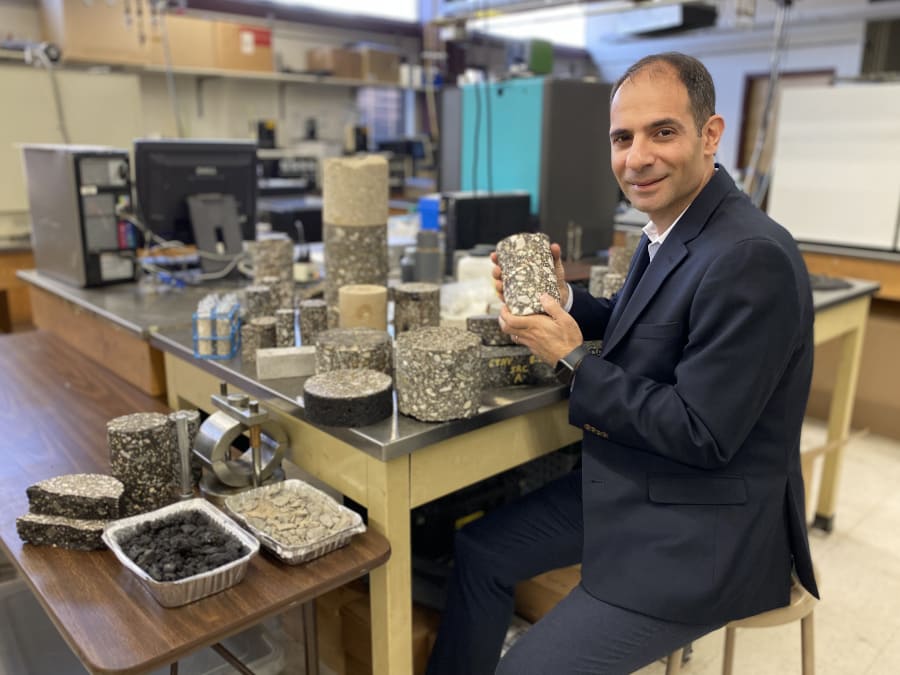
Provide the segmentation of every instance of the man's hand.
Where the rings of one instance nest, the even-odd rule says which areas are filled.
[[[514,343],[528,347],[530,351],[543,361],[554,366],[557,361],[583,343],[583,336],[576,322],[560,305],[557,301],[548,294],[542,294],[541,299],[542,308],[546,314],[535,314],[524,316],[513,315],[504,304],[501,309],[500,320],[501,331],[512,336]]]
[[[558,244],[552,243],[550,248],[553,259],[554,269],[557,279],[557,284],[561,300],[559,305],[563,306],[567,305],[569,288],[565,280],[565,274],[563,265],[561,261],[561,249]],[[496,250],[490,254],[490,258],[493,263],[492,275],[494,280],[495,291],[499,299],[504,302],[502,272],[497,259]]]

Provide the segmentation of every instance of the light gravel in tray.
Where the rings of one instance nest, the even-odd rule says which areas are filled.
[[[328,495],[300,480],[293,479],[242,492],[225,499],[225,506],[236,519],[258,538],[264,547],[288,564],[299,564],[323,555],[346,545],[354,534],[364,532],[366,528],[358,514],[339,504]]]

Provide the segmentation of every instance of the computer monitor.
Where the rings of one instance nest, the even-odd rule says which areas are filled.
[[[134,144],[135,180],[139,213],[145,226],[157,235],[170,240],[177,240],[187,244],[196,242],[192,226],[188,205],[188,197],[209,194],[232,195],[236,203],[242,239],[255,240],[257,185],[257,147],[255,142],[226,140],[159,140],[137,139]]]

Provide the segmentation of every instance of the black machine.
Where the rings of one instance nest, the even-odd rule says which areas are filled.
[[[192,223],[187,198],[201,195],[229,195],[233,197],[236,214],[234,220],[240,228],[240,240],[255,240],[257,185],[257,147],[255,142],[222,140],[151,140],[139,139],[134,143],[135,180],[139,213],[145,226],[164,239],[176,240],[186,243],[197,243],[199,238],[194,232],[199,223]],[[214,236],[220,244],[233,238],[219,233]]]
[[[531,213],[529,193],[524,191],[494,192],[493,193],[471,192],[445,192],[440,195],[440,212],[443,216],[446,241],[446,273],[452,276],[454,269],[454,251],[472,249],[481,244],[494,245],[507,236],[521,232],[533,232],[537,229],[535,220]]]

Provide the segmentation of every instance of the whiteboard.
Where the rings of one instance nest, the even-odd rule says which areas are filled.
[[[768,210],[769,215],[784,226],[800,241],[888,250],[900,250],[900,110],[900,83],[876,84],[867,83],[830,87],[807,87],[783,90],[778,122]]]

